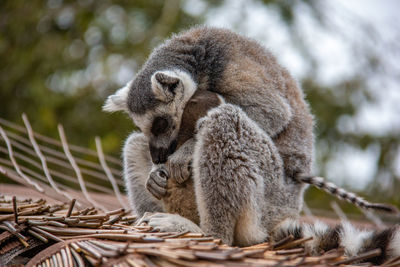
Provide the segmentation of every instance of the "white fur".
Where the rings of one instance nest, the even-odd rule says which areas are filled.
[[[297,219],[287,218],[276,226],[275,231],[279,231],[288,232],[288,233],[293,231],[295,229],[300,228],[300,224]]]
[[[196,202],[200,218],[205,218],[203,217],[208,216],[205,201],[203,197],[205,195],[203,191],[203,189],[200,183],[200,169],[201,167],[199,165],[201,156],[203,153],[203,138],[197,137],[197,142],[195,143],[192,160],[192,164],[193,178],[196,198]],[[199,125],[200,121],[199,122],[198,120],[197,125]]]
[[[197,88],[197,85],[189,74],[185,71],[179,70],[180,69],[175,69],[173,70],[167,70],[159,71],[153,74],[151,78],[152,89],[155,91],[163,91],[163,89],[155,77],[157,73],[161,73],[168,76],[172,77],[177,78],[182,82],[184,89],[184,103],[185,103],[192,97],[195,92]],[[158,95],[160,94],[155,94]]]
[[[330,182],[327,182],[326,184],[326,188],[330,190],[334,190],[332,189],[337,188],[337,186]]]
[[[253,199],[243,208],[237,220],[235,228],[235,243],[239,244],[242,246],[249,246],[253,244],[264,242],[267,240],[268,235],[265,231],[264,233],[261,220],[263,215],[258,212],[259,208],[254,206],[257,206],[257,200]]]
[[[305,246],[308,251],[313,254],[317,254],[318,252],[318,248],[322,240],[326,235],[327,231],[328,232],[329,228],[327,225],[320,221],[316,221],[314,224],[310,225],[308,224],[304,225],[303,230],[303,237],[306,238],[312,237],[313,239],[305,243]]]
[[[204,234],[202,230],[196,224],[189,220],[177,214],[163,213],[146,213],[141,219],[141,221],[148,221],[148,225],[154,228],[154,230],[158,230],[162,232],[184,232],[189,231],[195,233],[200,233]]]
[[[151,112],[148,112],[144,114],[139,114],[133,113],[131,114],[131,118],[132,118],[135,125],[140,128],[141,132],[142,131],[147,137],[150,130],[149,126],[150,128],[149,122],[153,121],[151,119],[153,115]]]
[[[337,190],[337,194],[339,198],[342,198],[342,196],[340,196],[346,193],[346,191],[344,189],[340,188]]]
[[[371,238],[373,232],[367,231],[360,231],[355,228],[348,222],[343,222],[342,224],[343,230],[339,233],[340,239],[340,246],[345,248],[346,255],[349,256],[353,256],[357,255],[362,248],[363,245],[367,239]]]
[[[123,87],[118,90],[117,90],[115,94],[109,96],[103,106],[103,111],[112,112],[120,111],[129,112],[127,104],[127,100],[132,81],[130,81]]]
[[[136,196],[134,188],[139,186],[145,189],[145,184],[152,166],[150,159],[149,161],[150,155],[147,146],[147,141],[142,133],[138,132],[133,132],[126,140],[123,148],[124,168],[124,178],[129,201],[131,202],[131,206],[135,214],[140,214],[140,210],[137,210],[134,201],[136,197],[136,201],[146,201],[139,198],[141,197],[137,195]],[[152,201],[157,202],[160,206],[162,203],[158,200],[152,197]],[[148,155],[144,155],[145,152]]]
[[[358,198],[354,193],[350,192],[348,192],[348,197],[349,199],[354,198]]]
[[[314,180],[318,183],[324,183],[324,179],[321,177],[315,177]]]
[[[150,130],[153,119],[160,114],[169,114],[173,119],[177,129],[179,128],[181,117],[185,106],[196,90],[198,86],[187,72],[176,69],[174,70],[170,70],[158,71],[151,76],[152,89],[155,94],[161,101],[165,101],[165,103],[145,112],[144,114],[138,114],[134,113],[130,114],[134,122],[146,136],[150,136]],[[155,77],[158,72],[168,76],[180,79],[182,83],[182,85],[177,91],[175,96],[168,96],[164,90]],[[171,140],[164,140],[167,146]],[[163,141],[159,138],[159,144]],[[175,97],[168,100],[169,97]],[[174,132],[175,136],[178,132]]]
[[[400,256],[400,226],[397,226],[396,228],[396,232],[395,232],[393,237],[388,246],[388,253],[390,257],[396,257]]]

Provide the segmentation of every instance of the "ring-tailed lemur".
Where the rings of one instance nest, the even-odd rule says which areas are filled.
[[[271,54],[255,42],[227,30],[199,27],[175,36],[156,49],[133,81],[107,100],[104,109],[110,111],[125,110],[142,132],[132,134],[124,144],[124,175],[131,204],[138,215],[142,215],[146,212],[159,212],[144,217],[153,227],[166,231],[187,230],[205,232],[221,239],[228,244],[248,245],[272,239],[280,233],[291,232],[288,220],[296,219],[301,209],[305,186],[303,182],[314,183],[327,190],[362,206],[367,203],[316,178],[310,177],[313,154],[313,120],[300,88],[286,70],[279,65]],[[177,149],[180,131],[186,105],[195,93],[208,91],[218,93],[223,103],[212,109],[196,123],[196,135],[185,142]],[[162,199],[171,195],[167,188],[170,179],[177,184],[192,184],[195,194],[182,200],[182,205],[195,201],[197,210],[191,221],[175,214],[161,213],[172,209]],[[400,247],[400,235],[397,230],[386,236],[388,247]],[[318,234],[321,227],[310,227],[302,232]],[[338,236],[345,236],[346,230],[338,231]],[[393,255],[400,255],[399,250]],[[186,216],[179,211],[173,211]]]

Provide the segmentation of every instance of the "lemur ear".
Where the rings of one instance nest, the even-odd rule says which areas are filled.
[[[164,101],[164,102],[168,102],[173,100],[177,91],[177,89],[181,82],[181,79],[174,74],[173,72],[165,71],[160,71],[155,73],[154,73],[151,79],[152,88],[153,92],[158,99]]]
[[[118,90],[117,90],[115,94],[109,96],[106,101],[102,108],[104,112],[105,111],[108,112],[123,111],[128,112],[127,100],[129,91],[130,89],[130,84],[129,82],[126,86]]]

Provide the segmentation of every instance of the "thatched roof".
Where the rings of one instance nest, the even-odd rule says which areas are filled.
[[[106,212],[101,211],[95,208],[87,208],[77,209],[72,201],[68,204],[58,203],[50,204],[44,199],[36,199],[10,198],[3,195],[0,199],[0,254],[1,264],[5,264],[22,262],[28,266],[81,266],[85,265],[124,266],[170,266],[174,265],[193,266],[316,266],[347,264],[378,255],[380,251],[372,251],[352,259],[343,258],[343,251],[339,249],[327,252],[321,256],[313,257],[307,255],[301,245],[311,240],[305,239],[293,240],[292,236],[273,244],[265,243],[243,248],[233,247],[222,244],[219,239],[195,233],[161,233],[152,231],[151,227],[144,224],[135,226],[136,217],[130,215],[122,208]],[[16,188],[16,186],[3,186],[2,190]],[[22,191],[20,187],[16,189]]]
[[[264,243],[245,248],[232,247],[222,244],[220,240],[196,233],[158,233],[145,224],[136,225],[136,217],[130,213],[126,198],[122,193],[121,166],[120,160],[103,154],[100,139],[96,139],[96,151],[68,144],[63,128],[59,127],[60,141],[33,132],[28,120],[24,115],[25,128],[0,118],[0,178],[6,176],[20,185],[0,184],[0,266],[9,264],[35,266],[72,266],[97,265],[112,266],[221,266],[319,266],[349,264],[375,256],[380,252],[375,250],[351,259],[344,258],[342,249],[329,251],[317,257],[307,255],[301,245],[311,240],[307,239],[294,240],[290,236],[276,243]],[[400,259],[395,259],[384,266],[400,266]]]

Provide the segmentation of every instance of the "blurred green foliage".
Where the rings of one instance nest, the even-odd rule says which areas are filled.
[[[76,144],[93,147],[93,137],[98,134],[103,138],[106,152],[118,153],[123,139],[133,128],[132,123],[122,114],[106,114],[100,111],[105,97],[113,92],[123,84],[117,78],[111,78],[122,64],[132,74],[142,64],[153,47],[172,32],[201,21],[181,11],[179,1],[121,1],[112,3],[108,1],[16,1],[0,1],[0,81],[1,85],[0,96],[0,116],[12,121],[20,121],[21,112],[25,112],[31,120],[36,131],[57,138],[56,123],[62,123],[67,130],[70,141]]]
[[[102,138],[105,152],[118,155],[124,139],[134,127],[125,114],[106,114],[101,111],[101,107],[106,97],[120,87],[133,76],[153,48],[172,33],[203,22],[206,14],[211,8],[220,6],[224,1],[200,1],[206,6],[198,12],[189,12],[183,6],[189,2],[174,0],[141,0],[129,1],[89,0],[67,1],[58,0],[38,1],[8,0],[0,2],[0,117],[21,123],[21,112],[26,112],[36,132],[58,138],[57,123],[63,124],[71,143],[94,148],[93,137],[97,135]],[[353,116],[360,105],[351,100],[353,94],[361,94],[368,101],[370,97],[365,89],[364,76],[346,78],[331,89],[318,83],[311,72],[307,78],[301,81],[317,120],[316,134],[319,144],[323,143],[325,150],[318,152],[317,164],[320,175],[326,175],[326,165],[338,145],[347,144],[363,149],[377,143],[380,147],[378,175],[389,174],[391,192],[387,194],[387,187],[382,190],[379,179],[373,182],[366,193],[372,199],[400,204],[399,179],[393,171],[393,159],[399,148],[399,136],[373,136],[366,134],[347,134],[339,131],[337,125],[342,115]],[[292,36],[292,40],[310,65],[317,68],[308,48],[302,41],[301,34],[296,27],[295,18],[296,6],[290,1],[270,1],[261,1],[264,5],[273,7],[280,19],[288,28]],[[324,21],[318,1],[305,0],[299,1],[311,10],[311,15],[325,27]],[[306,195],[312,206],[326,206],[323,193],[313,190]],[[367,69],[376,70],[380,62],[371,54]]]

